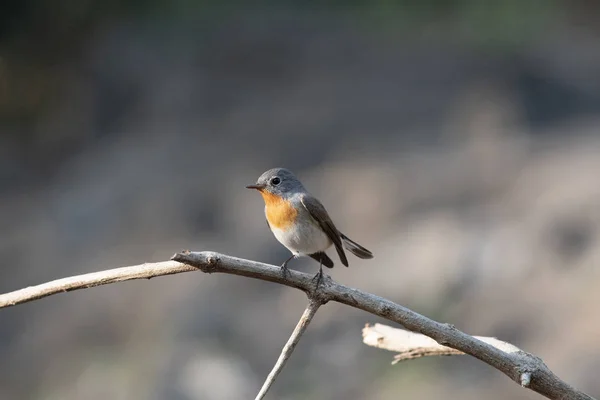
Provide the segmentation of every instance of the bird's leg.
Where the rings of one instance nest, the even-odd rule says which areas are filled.
[[[289,270],[287,267],[288,262],[292,260],[295,256],[295,254],[291,254],[293,255],[287,259],[281,266],[282,274],[285,280],[287,278],[285,277],[289,274]]]
[[[316,279],[315,290],[318,289],[323,279],[322,262],[322,256],[320,259],[319,272],[313,277],[313,281],[315,281]]]

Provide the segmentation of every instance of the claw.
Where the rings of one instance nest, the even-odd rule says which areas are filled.
[[[323,280],[323,274],[321,269],[312,279],[313,282],[315,282],[315,290],[318,289],[321,284]]]
[[[288,262],[292,260],[295,256],[296,255],[293,255],[285,261],[284,262],[281,266],[281,268],[282,274],[284,279],[287,279],[287,277],[289,274],[289,270],[287,267]]]
[[[281,265],[281,270],[283,278],[286,279],[289,275],[289,269],[286,265],[286,263],[285,263]]]

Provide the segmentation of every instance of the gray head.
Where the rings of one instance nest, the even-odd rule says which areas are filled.
[[[274,168],[265,172],[260,176],[255,184],[246,186],[248,189],[256,189],[262,192],[266,192],[283,197],[292,195],[300,191],[305,191],[304,187],[292,172],[284,168]]]

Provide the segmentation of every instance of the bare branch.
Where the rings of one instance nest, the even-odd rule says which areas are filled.
[[[528,388],[551,399],[585,399],[589,400],[593,398],[575,389],[560,379],[537,357],[521,351],[509,354],[460,331],[452,325],[434,321],[402,306],[380,297],[338,284],[330,279],[325,279],[320,288],[318,295],[321,302],[334,301],[351,306],[400,324],[407,329],[430,337],[442,345],[457,349],[486,363],[502,372],[520,385],[529,382]],[[308,274],[290,270],[284,280],[279,267],[211,252],[177,253],[172,259],[185,264],[165,262],[126,267],[62,279],[9,293],[0,296],[0,307],[5,307],[45,297],[53,294],[116,282],[193,271],[195,267],[206,273],[226,273],[274,282],[298,289],[312,294],[314,284]]]
[[[322,304],[318,299],[311,299],[308,305],[282,351],[274,367],[268,376],[263,385],[255,400],[262,400],[285,365],[294,350],[302,335],[308,326],[318,309]]]
[[[150,263],[113,269],[80,275],[56,280],[35,286],[29,287],[0,295],[0,308],[8,307],[27,302],[43,298],[51,295],[124,281],[139,279],[148,279],[159,276],[176,274],[186,272],[197,271],[197,268],[174,261],[164,261],[166,262]]]
[[[450,324],[439,323],[386,299],[348,287],[326,278],[319,290],[319,295],[323,302],[334,301],[351,306],[400,324],[410,330],[430,337],[442,345],[454,348],[472,356],[488,364],[502,372],[520,385],[522,384],[521,374],[530,374],[528,388],[552,399],[593,399],[586,394],[575,389],[560,379],[537,357],[522,351],[507,353],[460,331]],[[279,283],[302,290],[310,295],[313,289],[313,282],[310,275],[291,270],[285,280],[278,267],[210,252],[200,253],[180,253],[173,256],[174,260],[193,265],[208,273],[226,273],[270,281]]]
[[[465,355],[465,353],[449,347],[441,345],[434,340],[424,335],[376,323],[372,325],[367,324],[363,329],[363,342],[367,345],[400,353],[395,355],[392,364],[402,361],[412,359],[429,356]],[[520,349],[509,343],[490,337],[472,336],[475,338],[509,354],[521,351]]]

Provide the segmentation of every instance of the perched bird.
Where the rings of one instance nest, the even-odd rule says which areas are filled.
[[[361,259],[368,259],[373,258],[373,254],[368,250],[350,239],[337,229],[324,207],[319,200],[310,194],[292,172],[284,168],[274,168],[265,172],[260,176],[255,184],[245,187],[258,190],[264,199],[267,224],[278,241],[293,253],[281,266],[284,276],[287,271],[287,265],[293,258],[304,255],[309,256],[320,263],[319,272],[315,277],[318,285],[322,277],[322,265],[332,269],[334,263],[325,252],[333,243],[341,262],[344,266],[348,266],[348,261],[343,247]]]

